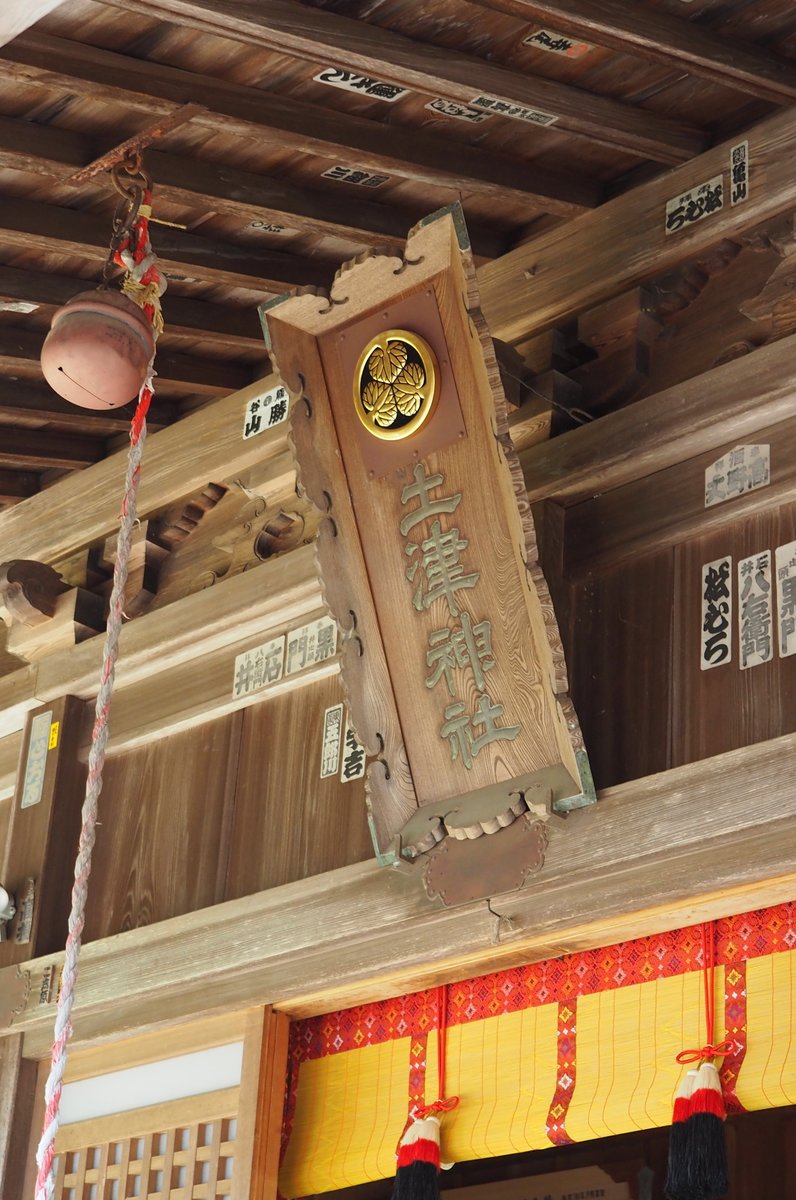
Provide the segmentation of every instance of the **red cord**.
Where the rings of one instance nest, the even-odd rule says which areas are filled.
[[[438,1069],[438,1098],[430,1104],[422,1106],[417,1109],[417,1118],[422,1119],[433,1114],[451,1111],[459,1105],[459,1096],[445,1098],[446,1055],[447,1007],[447,988],[444,984],[437,988],[437,1047]]]
[[[679,1064],[684,1065],[724,1056],[732,1051],[733,1043],[728,1039],[714,1046],[715,1026],[715,923],[711,921],[702,923],[701,932],[703,967],[703,983],[705,1003],[707,1044],[699,1049],[689,1049],[681,1051],[675,1059]]]

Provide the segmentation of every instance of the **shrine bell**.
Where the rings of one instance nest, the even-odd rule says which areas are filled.
[[[41,364],[44,376],[55,392],[71,403],[84,408],[102,410],[121,407],[136,397],[145,381],[155,348],[153,332],[145,314],[131,299],[121,293],[105,290],[92,290],[77,295],[54,314],[51,327],[42,349]]]

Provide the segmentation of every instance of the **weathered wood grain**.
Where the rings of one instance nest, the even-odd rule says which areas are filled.
[[[490,196],[500,201],[540,202],[546,211],[567,216],[598,204],[600,187],[591,180],[502,156],[482,145],[463,148],[445,136],[392,124],[387,139],[381,122],[303,101],[296,94],[286,96],[212,77],[44,34],[36,29],[2,51],[3,69],[14,79],[99,100],[150,116],[171,113],[200,94],[208,112],[197,114],[192,121],[210,136],[222,131],[229,136],[265,140],[272,146],[295,154],[314,155],[335,162],[351,162],[367,170],[398,175],[424,183]]]
[[[732,438],[699,455],[655,473],[654,478],[638,479],[566,509],[564,572],[571,577],[593,574],[615,564],[628,561],[653,548],[674,545],[689,538],[727,527],[753,513],[760,513],[796,498],[796,472],[793,465],[796,452],[796,434],[792,419],[775,425],[756,429],[751,436],[753,440],[771,446],[771,481],[769,486],[746,492],[733,500],[705,507],[705,470],[718,458],[747,439],[733,432]],[[796,407],[791,397],[789,407]]]
[[[22,731],[0,738],[0,802],[8,799],[13,795],[16,779],[18,763],[22,742]],[[0,846],[3,846],[3,838],[0,834]]]
[[[232,1191],[232,1200],[276,1200],[283,1113],[288,1065],[288,1042],[289,1022],[286,1015],[266,1008],[252,1011],[248,1016],[245,1039]]]
[[[228,852],[229,807],[234,803],[234,783],[238,749],[237,716],[230,716],[114,757],[106,762],[100,808],[100,825],[93,854],[91,882],[83,937],[85,943],[212,905],[222,898]]]
[[[165,1024],[194,1014],[236,1008],[258,999],[293,1013],[321,1012],[491,970],[638,936],[789,899],[796,884],[792,850],[796,824],[796,795],[791,782],[796,763],[796,733],[605,790],[596,804],[552,825],[546,867],[522,890],[494,901],[495,911],[512,922],[500,921],[481,902],[443,911],[428,905],[418,877],[361,863],[84,947],[76,1012],[76,1044],[110,1033]],[[40,977],[59,954],[31,963],[31,999],[9,1032],[26,1034],[25,1054],[46,1054],[54,1006],[37,1004]]]
[[[314,10],[310,24],[301,8],[283,0],[262,1],[255,9],[239,0],[167,0],[111,0],[115,5],[193,28],[317,63],[320,54],[343,66],[435,96],[466,103],[483,91],[510,103],[538,109],[558,117],[557,127],[659,162],[680,162],[698,151],[705,141],[696,128],[592,94],[586,95],[563,84],[514,72],[470,55],[416,41],[384,29],[325,10]]]
[[[4,965],[23,962],[63,944],[66,938],[73,869],[80,828],[80,815],[85,785],[85,770],[78,761],[77,750],[83,705],[75,698],[66,694],[40,710],[52,713],[51,731],[58,722],[57,743],[46,751],[41,801],[23,808],[21,802],[25,779],[25,767],[19,772],[4,850],[0,846],[0,878],[7,889],[19,899],[29,879],[36,881],[30,940],[23,944],[11,939],[0,943],[0,962]],[[26,763],[31,720],[36,714],[30,713],[24,737],[21,762]]]
[[[718,668],[701,671],[701,621],[702,565],[731,554],[735,574],[740,559],[768,548],[772,553],[777,546],[796,539],[796,504],[790,502],[729,522],[718,530],[693,538],[673,550],[674,586],[672,621],[672,764],[677,765],[724,752],[737,747],[777,737],[793,729],[796,706],[796,659],[778,657],[776,605],[772,625],[773,656],[769,662],[742,671],[739,666],[737,592],[733,617],[731,662]]]
[[[341,782],[339,766],[333,777],[319,778],[325,708],[344,701],[339,675],[269,698],[245,711],[235,787],[234,814],[224,899],[235,899],[372,858],[373,849],[367,827],[364,779]]]
[[[37,1072],[37,1063],[23,1058],[23,1040],[21,1036],[13,1036],[0,1041],[0,1193],[9,1200],[23,1194],[23,1183],[28,1145],[28,1131],[32,1119]]]
[[[727,39],[696,22],[662,11],[629,5],[619,0],[512,0],[476,0],[481,6],[515,15],[525,20],[550,21],[553,28],[622,52],[662,64],[678,72],[685,72],[775,103],[788,103],[796,99],[796,70],[790,62],[758,47]]]
[[[746,202],[733,206],[726,204],[722,210],[680,232],[665,234],[665,202],[727,170],[729,154],[738,137],[711,148],[688,162],[519,247],[480,269],[479,279],[484,313],[493,336],[511,343],[519,342],[652,276],[667,271],[724,237],[732,236],[796,206],[796,180],[790,166],[796,142],[796,116],[790,108],[760,123],[742,135],[749,141],[750,167],[750,196]]]
[[[169,503],[202,488],[211,479],[220,480],[266,460],[277,460],[287,447],[285,424],[244,441],[242,435],[247,401],[277,383],[271,375],[183,419],[178,426],[163,430],[149,439],[145,447],[138,504],[139,515],[143,518]],[[122,495],[127,451],[121,451],[94,466],[89,473],[62,479],[56,486],[0,514],[0,537],[4,558],[33,558],[48,562],[108,536],[117,524],[118,500]],[[283,477],[284,494],[293,494],[294,472]],[[274,479],[274,495],[280,492],[279,479]]]
[[[147,167],[157,181],[156,198],[183,207],[218,211],[246,223],[264,219],[322,237],[338,237],[363,245],[383,246],[403,242],[406,227],[414,219],[410,213],[394,206],[299,186],[281,178],[217,165],[148,148]],[[33,173],[68,184],[77,170],[93,157],[97,150],[104,152],[116,144],[107,139],[99,143],[82,135],[0,116],[0,165],[8,169]],[[332,271],[296,257],[294,264],[284,255],[285,283],[328,281]],[[486,257],[494,257],[505,245],[497,234],[479,228],[473,229],[473,240]],[[415,208],[415,216],[419,216],[423,209]]]
[[[742,441],[757,430],[791,417],[796,410],[796,334],[641,400],[630,407],[531,448],[520,455],[531,503],[547,498],[569,505],[640,479],[708,451],[732,439]]]

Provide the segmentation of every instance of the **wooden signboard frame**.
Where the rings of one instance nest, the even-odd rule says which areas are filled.
[[[371,757],[368,784],[374,842],[381,861],[417,859],[446,838],[465,844],[548,816],[593,802],[594,793],[578,723],[568,695],[564,658],[550,595],[541,571],[524,481],[508,434],[506,408],[492,342],[480,312],[475,277],[461,211],[456,207],[437,214],[411,232],[404,255],[368,255],[342,267],[328,295],[312,290],[274,300],[261,308],[268,348],[293,398],[291,431],[302,489],[323,515],[316,549],[325,598],[341,629],[343,680],[356,733]],[[504,854],[514,842],[515,873],[487,871],[495,891],[522,886],[532,858],[540,867],[545,846],[520,836],[520,826],[498,842]],[[410,390],[408,379],[418,390],[405,410],[400,403]],[[475,890],[489,895],[490,884],[482,879]]]

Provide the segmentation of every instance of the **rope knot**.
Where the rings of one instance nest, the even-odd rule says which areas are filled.
[[[687,1049],[680,1052],[676,1057],[677,1064],[686,1065],[700,1063],[719,1057],[723,1057],[732,1052],[733,1048],[733,1041],[728,1039],[716,1045],[709,1044],[699,1049]]]

